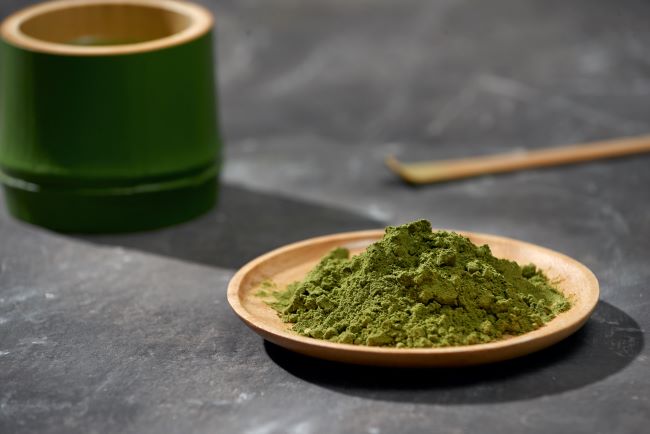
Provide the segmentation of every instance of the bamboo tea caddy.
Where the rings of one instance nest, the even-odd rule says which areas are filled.
[[[207,9],[191,3],[166,0],[65,0],[39,4],[24,9],[7,18],[1,26],[2,104],[0,143],[0,176],[9,210],[17,218],[59,231],[82,232],[108,232],[142,230],[173,224],[193,217],[210,209],[216,200],[220,142],[216,118],[212,37],[213,19]]]

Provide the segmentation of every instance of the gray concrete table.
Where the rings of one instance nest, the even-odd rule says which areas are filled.
[[[406,160],[453,157],[644,133],[650,131],[650,3],[639,1],[578,0],[567,2],[506,0],[478,1],[251,0],[210,2],[218,20],[220,91],[227,160],[219,208],[193,222],[149,233],[87,237],[59,235],[14,221],[0,207],[0,433],[46,432],[223,433],[422,432],[641,433],[650,427],[650,360],[643,336],[650,325],[650,155],[414,188],[399,182],[381,166],[383,157],[392,152]],[[602,299],[588,324],[571,338],[543,352],[506,363],[460,370],[399,370],[360,368],[304,358],[265,342],[239,322],[226,303],[226,285],[233,272],[246,261],[274,247],[309,236],[405,222],[417,218],[429,218],[435,226],[496,233],[538,243],[571,255],[589,266],[601,281]],[[0,6],[3,16],[27,2],[13,0]]]

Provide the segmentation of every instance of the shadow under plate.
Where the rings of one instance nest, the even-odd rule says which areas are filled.
[[[470,404],[515,401],[556,394],[585,386],[603,379],[623,369],[642,351],[644,344],[643,334],[635,320],[614,306],[601,301],[585,326],[573,335],[550,348],[513,360],[481,366],[458,368],[405,369],[359,366],[321,360],[297,354],[265,341],[265,348],[270,358],[286,371],[303,380],[344,394],[385,401],[444,404]]]

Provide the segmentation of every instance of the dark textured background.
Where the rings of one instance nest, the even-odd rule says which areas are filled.
[[[650,425],[650,359],[643,337],[650,326],[650,155],[414,188],[397,181],[382,165],[383,156],[393,152],[405,160],[453,157],[650,132],[650,2],[625,0],[526,1],[242,0],[206,2],[217,16],[221,117],[227,144],[221,203],[217,210],[182,226],[143,234],[89,237],[61,236],[12,220],[0,206],[0,432],[174,432],[317,433],[328,432],[641,433]],[[307,359],[263,342],[234,316],[224,299],[227,281],[238,266],[266,250],[307,236],[404,222],[423,216],[438,226],[495,233],[531,241],[564,252],[587,264],[601,281],[602,299],[592,319],[579,333],[549,350],[507,363],[461,370],[391,370],[350,367]],[[0,4],[2,16],[30,2],[11,0]]]

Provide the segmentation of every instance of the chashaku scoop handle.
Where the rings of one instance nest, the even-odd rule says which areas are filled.
[[[431,183],[496,173],[509,172],[531,168],[555,166],[593,160],[618,157],[646,152],[650,152],[650,135],[622,138],[559,147],[467,158],[405,164],[400,162],[393,156],[388,156],[385,162],[389,168],[407,182],[415,184]]]

